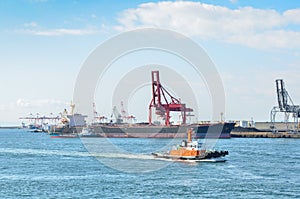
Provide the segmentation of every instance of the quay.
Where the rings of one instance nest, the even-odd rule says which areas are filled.
[[[300,138],[300,133],[281,132],[275,132],[277,133],[269,132],[231,132],[231,137],[233,138],[237,137],[244,138]]]

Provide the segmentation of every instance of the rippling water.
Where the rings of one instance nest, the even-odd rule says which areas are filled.
[[[218,141],[216,148],[229,151],[230,155],[226,156],[227,162],[223,163],[195,163],[177,162],[165,164],[164,161],[153,159],[149,154],[157,148],[161,148],[172,141],[168,139],[110,139],[110,141],[120,149],[134,153],[129,155],[106,153],[89,153],[85,147],[86,143],[79,139],[52,139],[46,134],[38,134],[15,129],[7,130],[1,129],[0,134],[0,198],[300,198],[300,139],[256,139],[238,138]],[[146,165],[158,165],[160,169],[150,172],[139,172],[139,168],[135,161],[142,162]],[[117,166],[127,163],[127,168],[132,168],[133,173],[127,173],[108,166],[104,159],[109,160]],[[94,142],[95,138],[89,138],[89,142]]]

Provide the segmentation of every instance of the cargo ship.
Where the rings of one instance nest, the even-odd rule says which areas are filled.
[[[80,137],[103,137],[126,138],[184,138],[188,129],[192,129],[195,133],[194,138],[198,139],[203,138],[230,138],[230,133],[236,123],[230,122],[210,122],[191,124],[186,123],[187,117],[194,109],[189,108],[177,98],[173,96],[164,88],[160,82],[159,71],[152,71],[152,99],[149,106],[149,121],[144,123],[139,123],[131,124],[123,123],[122,116],[114,107],[113,112],[116,118],[115,122],[101,123],[95,123],[85,126],[84,118],[85,116],[79,114],[69,115],[65,118],[70,121],[70,125],[66,125],[62,128],[56,128],[56,134],[60,132],[63,138],[68,134],[76,134]],[[182,120],[180,125],[173,125],[170,120],[171,116],[171,112],[180,112]],[[159,116],[165,123],[162,125],[152,121],[152,112]],[[93,103],[94,109],[94,113],[98,113],[97,112]],[[71,114],[74,110],[74,104],[72,107]],[[94,119],[98,116],[94,115]]]
[[[229,122],[220,122],[218,123],[210,123],[182,125],[159,126],[144,124],[98,124],[96,125],[94,124],[86,126],[77,126],[73,125],[71,126],[67,124],[64,126],[53,126],[49,132],[49,133],[53,138],[82,137],[97,137],[120,138],[185,138],[187,129],[191,129],[195,132],[194,139],[209,138],[229,138],[231,137],[230,133],[234,127],[235,123]],[[76,118],[80,117],[80,114],[76,114]],[[73,117],[69,116],[71,118]]]
[[[186,133],[188,129],[192,129],[195,133],[194,137],[195,139],[208,138],[230,138],[230,133],[236,123],[222,122],[219,123],[200,124],[180,125],[160,126],[156,126],[144,124],[132,125],[93,125],[88,127],[89,134],[85,133],[79,134],[81,136],[86,136],[123,138],[182,138],[186,137]]]
[[[119,138],[182,138],[186,137],[186,133],[188,129],[193,129],[194,133],[195,131],[194,137],[195,139],[210,138],[214,139],[221,138],[223,139],[230,138],[230,132],[234,127],[235,123],[227,122],[221,122],[217,123],[197,124],[184,125],[158,126],[143,124],[134,124],[136,125],[128,124],[112,124],[90,125],[86,127],[78,126],[70,126],[51,128],[50,135],[54,138],[62,138],[85,137],[96,137]]]

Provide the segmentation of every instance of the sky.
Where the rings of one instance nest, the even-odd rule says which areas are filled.
[[[125,31],[146,27],[159,28],[176,31],[190,38],[203,48],[213,61],[222,79],[226,98],[226,106],[225,119],[230,120],[242,120],[269,121],[270,110],[277,105],[275,89],[275,79],[283,77],[287,89],[295,104],[300,104],[300,94],[299,90],[300,80],[300,1],[294,0],[285,1],[279,0],[215,0],[193,1],[90,1],[78,0],[74,1],[42,0],[9,0],[0,2],[0,89],[1,93],[0,104],[0,125],[15,125],[20,123],[19,117],[33,114],[48,115],[52,113],[56,115],[69,105],[73,97],[73,92],[77,76],[84,62],[95,48],[108,39]],[[161,62],[168,65],[182,62],[163,54],[151,56],[151,52],[147,52],[142,56],[147,57],[146,61],[137,54],[131,58],[114,64],[114,68],[106,76],[107,82],[103,82],[98,85],[98,93],[102,92],[100,87],[108,87],[121,79],[123,75],[118,73],[118,66],[133,64],[132,60],[138,59],[133,65],[152,63],[151,57],[157,62],[160,56],[167,60]],[[136,96],[132,97],[132,103],[128,105],[130,114],[136,115],[139,121],[146,121],[148,105],[150,101],[151,88],[146,86],[139,92],[142,97]],[[205,106],[210,103],[207,91],[203,91],[204,100],[200,100],[198,120],[209,120],[210,109]],[[98,113],[109,117],[112,111],[113,104],[107,103],[100,94],[95,100]],[[143,97],[147,99],[139,103]],[[120,105],[116,104],[120,110]]]

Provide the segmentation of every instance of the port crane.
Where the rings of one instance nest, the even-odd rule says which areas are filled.
[[[25,117],[19,117],[19,119],[23,121],[24,120],[28,120],[29,122],[29,128],[39,128],[43,126],[43,124],[45,124],[49,122],[54,123],[55,123],[61,118],[58,116],[53,116],[53,113],[50,113],[50,116],[40,116],[40,115],[38,112],[35,117],[31,112],[30,115]],[[23,128],[27,128],[27,127],[24,122],[22,122],[22,126]]]
[[[164,88],[160,82],[159,73],[159,71],[152,71],[152,99],[149,106],[149,125],[153,124],[152,123],[152,108],[156,109],[155,110],[155,114],[160,116],[161,117],[165,120],[165,124],[166,126],[170,126],[170,112],[173,111],[181,112],[182,116],[182,124],[186,124],[187,111],[188,112],[193,112],[193,109],[189,108],[186,107],[186,104],[181,103],[181,101],[173,96]]]
[[[130,123],[134,123],[136,121],[136,117],[133,115],[128,115],[128,114],[125,109],[124,107],[124,103],[125,102],[121,101],[121,115],[123,119],[123,121],[130,122]]]
[[[111,118],[114,116],[115,118],[115,123],[117,124],[121,124],[123,121],[122,116],[119,112],[116,106],[114,106],[112,111]]]
[[[97,111],[95,101],[93,104],[93,111],[94,119],[93,123],[96,123],[94,124],[99,123],[103,123],[107,122],[107,117],[104,116],[100,116]]]
[[[277,131],[275,127],[276,115],[278,112],[284,113],[284,121],[288,130],[290,130],[289,127],[289,117],[291,114],[294,120],[292,130],[296,132],[300,131],[299,130],[300,106],[298,105],[294,105],[292,98],[290,96],[285,88],[285,85],[283,79],[278,79],[275,81],[276,85],[276,86],[278,106],[274,106],[270,113],[271,121],[272,125],[271,127],[274,133],[275,132]]]

